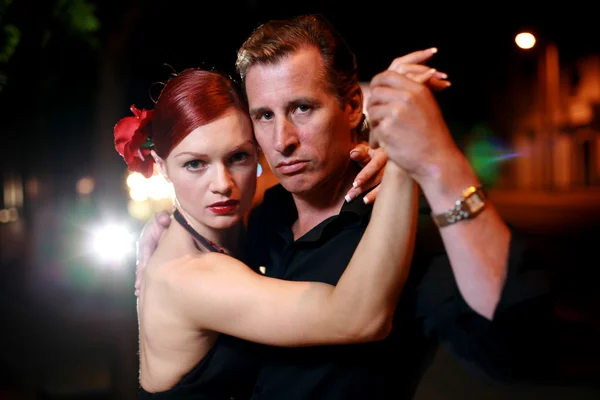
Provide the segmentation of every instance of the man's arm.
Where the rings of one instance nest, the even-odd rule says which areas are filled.
[[[501,298],[493,320],[489,320],[472,311],[471,307],[466,303],[458,287],[440,235],[429,215],[427,207],[420,217],[417,242],[411,279],[415,281],[414,299],[415,313],[422,322],[427,336],[435,338],[470,371],[493,382],[514,383],[522,381],[545,383],[557,375],[557,331],[553,308],[553,301],[548,273],[544,270],[545,260],[528,242],[527,237],[517,231],[512,231],[506,280]]]
[[[416,283],[415,295],[416,315],[422,319],[426,332],[440,340],[467,365],[476,366],[477,370],[501,380],[539,375],[553,364],[548,361],[548,345],[552,332],[552,304],[545,270],[533,271],[533,267],[540,267],[540,258],[534,254],[523,236],[508,228],[492,204],[489,200],[484,210],[474,218],[460,221],[438,229],[428,213],[420,218],[427,223],[419,225],[419,235],[427,234],[417,247],[412,278]],[[479,185],[475,173],[453,140],[430,90],[426,87],[394,71],[387,71],[375,77],[371,83],[371,95],[367,109],[375,138],[386,151],[390,160],[405,169],[419,184],[433,214],[440,214],[452,207],[466,187]],[[439,247],[431,249],[432,237],[439,239]]]
[[[475,174],[465,157],[459,150],[451,136],[432,93],[426,86],[393,71],[388,70],[376,76],[371,83],[371,93],[368,106],[369,117],[373,127],[373,133],[384,147],[390,159],[408,172],[421,187],[434,213],[441,213],[452,207],[466,187],[479,184]],[[474,219],[461,221],[440,229],[445,248],[461,294],[472,309],[487,319],[492,319],[500,299],[506,277],[509,253],[510,231],[500,217],[489,199],[486,208]]]
[[[507,275],[511,232],[500,216],[492,202],[487,198],[485,208],[474,218],[464,220],[439,228],[440,234],[460,291],[467,302],[473,309],[488,319],[492,319],[499,303]],[[442,214],[454,206],[460,195],[466,188],[480,185],[479,181],[466,159],[460,152],[456,151],[430,167],[434,171],[420,179],[420,185],[434,215]]]

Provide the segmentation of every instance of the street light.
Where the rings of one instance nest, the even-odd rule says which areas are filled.
[[[538,71],[537,110],[539,117],[538,127],[542,148],[541,162],[542,176],[541,180],[543,188],[553,188],[553,153],[552,144],[555,138],[557,128],[561,121],[560,98],[560,73],[559,56],[557,46],[552,41],[546,40],[541,40],[537,56],[538,62]],[[529,32],[521,32],[515,36],[515,42],[519,48],[527,50],[532,49],[535,45],[537,41],[534,35]]]
[[[132,254],[135,247],[135,238],[133,234],[127,226],[114,223],[105,223],[104,225],[100,225],[93,228],[89,237],[88,248],[92,253],[95,260],[103,264],[108,264],[114,266],[120,266],[125,259]]]
[[[530,49],[535,46],[536,40],[536,39],[534,35],[528,32],[524,32],[517,34],[515,38],[515,42],[517,46],[523,49]]]

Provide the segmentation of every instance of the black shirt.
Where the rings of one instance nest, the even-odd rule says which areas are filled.
[[[396,311],[392,332],[386,340],[366,344],[288,348],[265,347],[262,366],[252,399],[329,399],[411,399],[424,371],[432,360],[438,341],[445,344],[468,366],[477,365],[476,371],[501,379],[526,375],[532,366],[522,360],[539,360],[539,352],[532,351],[530,338],[539,334],[524,333],[523,321],[539,329],[530,313],[540,311],[534,307],[522,307],[523,304],[536,304],[548,290],[546,282],[527,269],[527,254],[523,238],[513,231],[510,251],[509,270],[503,295],[492,323],[471,310],[460,295],[438,233],[424,203],[423,218],[419,219],[417,243],[411,271]],[[335,285],[349,262],[366,228],[372,208],[359,200],[344,204],[339,214],[324,221],[294,242],[291,225],[298,218],[292,196],[279,185],[266,191],[263,203],[253,213],[249,222],[250,251],[247,262],[254,268],[264,267],[267,276],[296,281],[319,281]]]

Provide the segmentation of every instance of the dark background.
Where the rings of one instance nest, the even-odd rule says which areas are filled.
[[[322,13],[337,27],[357,55],[361,81],[368,81],[401,54],[434,46],[440,49],[429,64],[448,74],[453,86],[437,97],[454,136],[459,142],[482,123],[500,139],[508,137],[525,100],[515,97],[511,87],[534,87],[541,45],[527,52],[514,44],[515,34],[525,29],[535,34],[540,44],[550,40],[559,47],[561,64],[568,65],[583,56],[600,53],[599,18],[590,7],[594,4],[577,1],[560,3],[492,2],[458,5],[453,2],[331,1],[168,1],[0,0],[0,107],[1,179],[16,175],[24,182],[34,178],[40,183],[38,197],[24,199],[20,222],[0,224],[0,322],[0,399],[134,398],[137,370],[137,340],[132,258],[110,273],[93,269],[75,255],[82,231],[76,223],[111,213],[124,216],[127,196],[122,183],[125,166],[112,145],[112,128],[118,119],[128,115],[130,104],[152,109],[152,97],[171,72],[200,65],[232,73],[236,51],[253,29],[267,20],[305,13]],[[545,256],[542,266],[552,273],[563,332],[559,343],[547,351],[564,361],[565,382],[515,388],[494,386],[469,374],[442,349],[420,387],[418,399],[460,399],[599,398],[592,385],[599,376],[598,267],[596,248],[599,244],[597,195],[599,187],[585,189],[586,207],[576,200],[541,201],[519,194],[496,204],[507,220],[527,233]],[[91,198],[81,199],[74,190],[76,180],[93,175],[97,186]],[[17,27],[19,34],[16,43],[7,26]]]
[[[354,4],[338,1],[313,1],[291,2],[255,0],[210,2],[160,1],[50,1],[12,0],[2,16],[2,24],[13,23],[21,30],[20,43],[4,69],[7,82],[0,98],[3,136],[9,144],[35,141],[35,148],[29,145],[19,153],[9,152],[28,168],[54,169],[59,174],[88,174],[98,164],[106,164],[106,156],[99,156],[97,146],[110,149],[111,127],[117,119],[127,114],[130,104],[152,108],[151,94],[158,94],[159,86],[153,84],[167,79],[172,67],[176,72],[188,67],[207,66],[233,73],[236,50],[255,27],[266,20],[311,12],[322,12],[345,37],[357,55],[361,80],[367,81],[388,66],[394,58],[412,51],[434,46],[440,50],[429,64],[449,74],[453,87],[438,97],[454,135],[460,138],[477,123],[484,122],[503,135],[510,127],[509,117],[518,111],[505,90],[511,81],[518,79],[529,82],[535,79],[537,50],[523,51],[514,44],[514,35],[524,29],[533,32],[540,41],[551,40],[559,46],[562,62],[568,63],[583,55],[598,53],[600,46],[596,29],[597,17],[579,2],[560,3],[555,7],[527,2],[508,2],[471,5],[437,4],[426,5],[409,2],[364,1]],[[68,4],[88,4],[91,11],[86,14]],[[118,156],[112,153],[112,163],[119,163]]]

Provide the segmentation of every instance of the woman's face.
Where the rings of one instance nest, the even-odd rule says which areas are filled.
[[[213,229],[226,229],[240,222],[250,207],[256,189],[257,169],[257,150],[249,117],[241,111],[233,109],[222,117],[189,133],[171,152],[164,161],[159,161],[159,166],[166,178],[172,182],[177,199],[183,210],[197,222]]]

